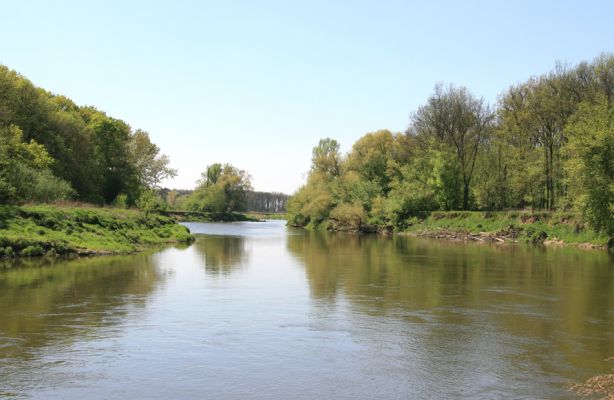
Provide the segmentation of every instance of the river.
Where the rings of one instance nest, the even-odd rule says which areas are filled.
[[[567,389],[570,382],[582,381],[594,375],[610,373],[614,363],[604,360],[614,354],[614,261],[607,253],[599,251],[463,244],[424,239],[307,232],[286,228],[281,220],[262,223],[186,224],[199,238],[190,246],[165,248],[135,255],[103,257],[65,261],[25,260],[0,264],[0,398],[19,399],[414,399],[453,398],[492,399],[576,398]]]

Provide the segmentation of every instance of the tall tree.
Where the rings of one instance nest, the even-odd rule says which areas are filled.
[[[489,134],[494,117],[489,107],[485,104],[483,99],[477,99],[464,87],[444,86],[439,84],[435,86],[434,94],[427,100],[427,104],[419,108],[411,119],[411,124],[407,133],[421,138],[423,142],[450,151],[454,154],[462,182],[462,209],[469,209],[470,191],[478,153],[485,137]]]
[[[369,181],[373,182],[381,187],[384,194],[387,194],[390,190],[390,184],[394,176],[399,172],[399,168],[402,164],[407,162],[408,155],[405,135],[392,133],[388,130],[380,130],[372,133],[367,133],[354,143],[352,150],[348,156],[347,163],[347,168],[356,171],[364,178]]]
[[[340,145],[336,140],[328,138],[320,139],[320,140],[317,146],[313,148],[312,155],[312,171],[319,173],[328,178],[332,178],[340,176],[341,172],[340,166],[341,162]]]
[[[177,176],[177,170],[173,169],[169,167],[170,159],[165,155],[160,155],[160,148],[150,140],[149,134],[145,131],[138,129],[131,135],[130,149],[134,164],[136,168],[141,186],[145,188],[152,189],[157,188],[161,181],[166,178],[171,178]]]
[[[130,203],[135,201],[140,190],[138,173],[130,153],[131,131],[129,126],[124,122],[107,116],[101,113],[95,113],[89,124],[93,134],[96,158],[102,175],[102,194],[106,203],[110,203],[121,193],[128,194]]]
[[[594,104],[583,102],[566,127],[566,133],[569,138],[569,142],[564,150],[569,155],[566,165],[569,176],[570,191],[574,200],[574,205],[578,207],[593,227],[614,236],[614,107],[609,105],[608,99],[605,95]]]

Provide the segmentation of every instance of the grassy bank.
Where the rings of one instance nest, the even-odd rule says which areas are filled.
[[[55,255],[85,255],[131,253],[148,246],[169,243],[189,242],[193,239],[188,229],[176,223],[174,219],[158,215],[145,216],[141,211],[133,210],[45,205],[33,205],[29,206],[0,206],[0,257]]]
[[[160,213],[173,219],[180,222],[233,222],[246,221],[257,222],[262,220],[254,215],[236,212],[212,213],[208,212],[188,211],[161,211]]]
[[[414,218],[408,221],[408,227],[403,233],[414,235],[456,240],[484,241],[495,242],[511,242],[554,245],[572,245],[584,247],[605,248],[612,245],[612,239],[605,234],[596,232],[588,226],[575,214],[557,212],[553,213],[539,212],[510,211],[508,212],[433,212],[424,218]]]

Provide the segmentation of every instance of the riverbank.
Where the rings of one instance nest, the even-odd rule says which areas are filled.
[[[408,235],[450,240],[498,243],[527,243],[536,245],[559,246],[573,246],[585,248],[606,249],[612,246],[613,239],[602,233],[598,233],[581,221],[579,217],[570,213],[528,212],[520,211],[498,212],[472,212],[458,211],[456,212],[433,212],[423,219],[414,218],[408,222],[408,227],[399,233]]]
[[[178,222],[258,222],[262,220],[257,216],[246,213],[232,212],[216,213],[192,211],[160,211],[160,214],[172,218]]]
[[[474,211],[424,212],[421,217],[413,217],[404,221],[401,228],[392,226],[384,226],[365,223],[361,218],[328,219],[316,226],[308,225],[306,229],[320,229],[337,232],[362,233],[397,234],[458,241],[496,243],[522,243],[551,246],[571,246],[595,249],[609,249],[614,245],[614,239],[589,227],[579,216],[572,213],[516,211],[482,212]]]
[[[274,213],[254,212],[250,211],[246,212],[236,212],[216,213],[192,211],[170,211],[160,211],[160,214],[171,217],[180,222],[262,222],[268,220],[284,220],[288,217],[286,213]]]
[[[28,205],[26,206],[0,206],[0,258],[40,256],[73,255],[83,256],[92,255],[132,253],[147,247],[169,243],[190,243],[193,239],[188,229],[169,217],[152,214],[147,216],[139,210],[130,210],[81,206]]]

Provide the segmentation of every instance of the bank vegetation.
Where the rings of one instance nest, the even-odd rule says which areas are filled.
[[[533,241],[535,235],[525,229],[532,218],[537,225],[530,230],[539,234],[541,240],[576,242],[584,240],[602,246],[613,243],[614,228],[614,55],[603,54],[590,62],[583,62],[572,67],[559,64],[549,73],[533,77],[506,90],[495,105],[490,105],[464,87],[438,84],[426,102],[411,114],[406,132],[379,131],[368,133],[359,139],[348,154],[341,154],[339,142],[330,138],[322,139],[312,151],[312,165],[306,184],[295,193],[288,205],[289,224],[302,227],[365,232],[374,231],[466,231],[472,234],[487,232],[494,237],[505,228]],[[434,214],[443,211],[481,212],[481,214]]]

